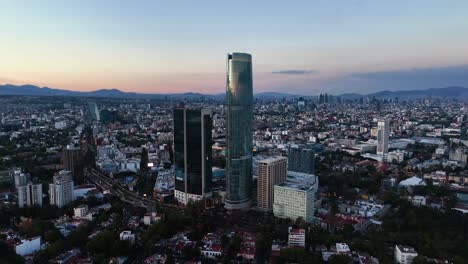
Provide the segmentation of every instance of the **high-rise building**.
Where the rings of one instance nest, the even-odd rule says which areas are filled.
[[[315,150],[309,147],[303,146],[295,146],[289,148],[288,155],[288,170],[291,171],[313,174],[315,170]]]
[[[258,161],[258,168],[257,191],[257,207],[261,210],[269,211],[272,210],[273,200],[273,195],[274,185],[282,183],[286,181],[287,165],[287,157],[273,157]]]
[[[388,120],[383,120],[385,121],[379,121],[377,125],[377,142],[378,140],[377,149],[377,154],[379,155],[383,155],[387,153],[388,151],[389,133],[389,124]]]
[[[283,183],[274,186],[273,207],[273,212],[276,217],[283,218],[287,218],[295,220],[298,218],[302,218],[306,222],[312,222],[315,210],[315,195],[318,189],[318,177],[312,174],[288,171],[287,174],[287,181]]]
[[[100,113],[97,104],[94,102],[89,102],[88,105],[88,118],[91,122],[95,121],[99,122],[100,120]]]
[[[68,144],[63,152],[63,160],[64,170],[69,171],[71,172],[74,179],[78,182],[82,182],[83,176],[83,164],[82,157],[80,149],[80,147],[73,144]]]
[[[211,195],[212,171],[212,113],[211,109],[198,109],[174,108],[174,153],[175,175],[175,189],[174,194],[177,201],[183,204],[193,201],[201,200],[205,197]]]
[[[35,205],[42,206],[43,193],[42,192],[42,184],[34,184],[30,182],[26,184],[18,186],[17,188],[18,196],[18,207],[22,208],[25,206],[31,206]]]
[[[63,170],[56,174],[53,178],[53,182],[49,184],[49,190],[50,204],[55,205],[60,208],[73,201],[74,199],[74,185],[72,177],[72,172]]]
[[[20,185],[21,186],[28,184],[31,180],[30,174],[28,173],[22,172],[21,168],[15,168],[13,171],[13,177],[15,186],[17,189]]]
[[[253,97],[252,64],[252,58],[250,54],[240,53],[232,53],[227,56],[226,112],[227,118],[227,129],[226,136],[227,140],[226,153],[226,169],[227,181],[225,203],[226,209],[245,209],[250,207],[252,195],[252,149],[253,145],[252,141]]]

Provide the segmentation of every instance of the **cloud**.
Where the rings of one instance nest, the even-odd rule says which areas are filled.
[[[272,82],[270,77],[264,76],[268,81],[260,87],[263,91],[289,91],[293,93],[307,95],[315,95],[321,92],[326,92],[330,94],[356,93],[365,94],[387,90],[392,91],[417,90],[433,88],[440,88],[453,86],[468,87],[468,64],[455,66],[406,69],[401,69],[385,71],[379,71],[357,72],[345,75],[330,77],[313,76],[317,78],[284,78]]]
[[[317,72],[318,71],[310,70],[282,70],[278,71],[273,71],[272,74],[278,74],[293,75],[297,75],[312,74]]]

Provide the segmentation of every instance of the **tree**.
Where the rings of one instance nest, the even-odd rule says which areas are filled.
[[[6,263],[19,264],[24,263],[24,260],[18,255],[14,252],[12,247],[8,246],[4,241],[0,241],[0,263]]]
[[[347,264],[352,263],[352,259],[349,256],[341,254],[336,254],[332,256],[331,256],[328,261],[328,264]]]

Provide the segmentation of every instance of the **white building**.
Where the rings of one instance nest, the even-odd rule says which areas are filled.
[[[345,243],[337,243],[335,244],[336,248],[336,253],[339,254],[347,254],[351,252],[349,246]]]
[[[415,176],[412,177],[402,181],[398,184],[400,188],[401,187],[406,187],[421,186],[425,186],[426,184],[425,180],[417,177]]]
[[[88,206],[86,205],[81,205],[75,208],[74,209],[74,217],[77,218],[85,218],[88,213]]]
[[[418,195],[414,195],[416,196],[408,197],[408,199],[412,205],[417,206],[425,206],[427,204],[426,201],[426,197]]]
[[[377,138],[378,142],[377,147],[377,154],[379,155],[383,155],[387,153],[388,152],[389,134],[389,124],[388,120],[383,120],[385,121],[379,121],[377,125]]]
[[[60,208],[73,201],[74,199],[74,185],[71,172],[62,170],[54,176],[53,182],[49,184],[49,188],[50,204],[55,205]]]
[[[393,162],[394,160],[399,163],[404,161],[405,156],[406,152],[401,150],[397,150],[389,152],[385,155],[385,160],[388,162]]]
[[[13,171],[13,176],[16,189],[19,186],[28,184],[31,180],[30,174],[22,172],[21,168],[15,168]]]
[[[283,183],[274,186],[274,191],[273,212],[276,217],[294,219],[301,218],[308,222],[312,222],[314,213],[314,203],[315,197],[318,187],[318,177],[312,174],[288,171],[287,174],[287,181]]]
[[[457,161],[461,163],[466,164],[468,159],[468,154],[464,152],[464,150],[460,148],[453,151],[452,150],[449,154],[449,160]]]
[[[305,229],[294,229],[291,227],[289,227],[288,232],[288,245],[292,247],[305,247],[305,238],[306,234],[305,233]]]
[[[64,121],[57,121],[59,122],[55,122],[55,129],[63,129],[67,127],[67,123]]]
[[[130,231],[123,231],[122,233],[121,231],[119,238],[120,236],[120,240],[126,240],[130,242],[132,244],[134,244],[135,240],[135,234],[134,234]]]
[[[395,262],[395,263],[400,264],[411,264],[413,260],[418,254],[415,250],[414,248],[408,246],[396,245],[395,246],[394,254]]]
[[[23,256],[32,254],[40,250],[41,248],[41,237],[40,236],[36,237],[27,239],[22,239],[18,242],[15,245],[15,251],[17,255]]]
[[[19,186],[17,187],[18,195],[18,207],[22,208],[25,206],[31,206],[35,205],[42,206],[43,195],[42,188],[42,184],[32,184],[30,181],[28,184]]]

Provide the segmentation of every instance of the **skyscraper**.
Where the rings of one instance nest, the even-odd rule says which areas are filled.
[[[71,172],[73,177],[76,182],[81,183],[83,180],[83,164],[82,157],[80,149],[80,147],[73,144],[68,144],[63,152],[63,160],[64,170],[69,171]]]
[[[74,200],[74,185],[71,172],[63,170],[57,174],[53,176],[53,182],[49,184],[49,188],[50,204],[55,205],[60,208]]]
[[[201,200],[205,197],[211,195],[212,169],[212,113],[211,109],[198,109],[174,108],[174,153],[175,175],[175,189],[174,194],[177,201],[186,205],[189,201],[194,201]]]
[[[100,113],[97,104],[94,102],[89,102],[88,105],[88,117],[89,121],[93,122],[95,121],[99,122],[100,120]]]
[[[288,170],[291,171],[306,173],[310,174],[314,174],[315,168],[315,152],[312,148],[304,146],[297,146],[293,147],[290,147],[288,153]]]
[[[250,54],[240,53],[227,54],[227,68],[226,101],[227,129],[226,137],[227,139],[226,156],[227,193],[224,206],[228,209],[245,209],[249,207],[251,203],[252,189],[252,122],[253,116],[252,112],[253,104],[252,58]]]
[[[377,138],[378,142],[377,147],[377,154],[379,155],[383,155],[387,153],[388,152],[389,132],[389,124],[388,120],[378,121],[377,132]]]
[[[258,169],[257,192],[257,207],[262,210],[268,211],[272,210],[274,185],[282,183],[286,181],[287,177],[287,157],[273,157],[258,161]]]

